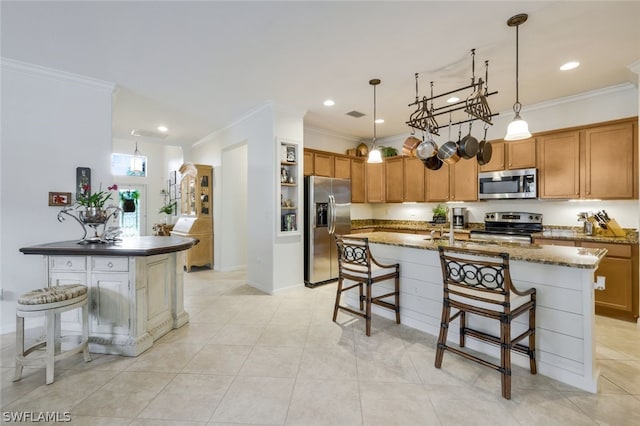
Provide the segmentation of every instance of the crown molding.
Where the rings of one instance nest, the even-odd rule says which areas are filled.
[[[624,83],[594,90],[591,91],[565,97],[542,102],[525,107],[522,108],[522,112],[535,111],[535,110],[544,109],[568,103],[571,103],[600,96],[627,91],[631,89],[636,89],[636,86],[631,83]],[[508,115],[513,113],[513,110],[500,112],[500,115]]]
[[[12,70],[23,74],[49,78],[60,81],[69,82],[110,91],[113,92],[116,86],[115,83],[68,72],[54,69],[34,64],[24,62],[4,57],[2,57],[0,63],[3,69],[8,70]]]
[[[328,136],[342,139],[351,142],[359,142],[363,138],[355,137],[343,134],[330,130],[322,128],[304,125],[304,131]]]

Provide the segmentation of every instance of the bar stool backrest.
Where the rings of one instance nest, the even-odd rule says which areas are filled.
[[[458,248],[452,248],[440,246],[439,249],[445,293],[495,305],[508,306],[513,288],[509,271],[509,253],[499,253]]]
[[[359,275],[371,272],[371,263],[372,259],[369,247],[368,238],[354,237],[343,237],[336,234],[336,239],[338,254],[338,261],[340,273],[348,276],[350,272]]]

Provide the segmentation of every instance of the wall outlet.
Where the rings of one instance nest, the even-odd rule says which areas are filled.
[[[598,276],[596,277],[596,281],[594,284],[594,289],[597,290],[605,290],[605,276]]]

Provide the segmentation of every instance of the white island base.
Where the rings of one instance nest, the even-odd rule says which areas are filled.
[[[577,265],[573,267],[556,264],[516,260],[510,261],[512,279],[518,288],[537,288],[536,325],[536,357],[538,373],[583,390],[596,394],[599,373],[595,360],[593,276],[597,265],[597,259],[593,266]],[[414,239],[419,247],[414,248],[391,243],[374,244],[375,238],[387,233],[358,234],[370,237],[371,251],[375,258],[382,263],[400,263],[401,294],[400,299],[402,324],[436,336],[439,335],[443,293],[441,266],[436,243],[424,243],[412,235],[407,245],[411,245]],[[468,314],[467,320],[471,326],[499,336],[498,322]],[[499,359],[499,347],[468,337],[465,346]],[[529,358],[512,351],[512,363],[529,370]],[[527,329],[524,317],[514,319],[512,335],[517,335]],[[459,341],[458,326],[449,327],[448,340],[455,344]],[[394,321],[392,312],[373,306],[373,313]],[[392,288],[392,283],[382,283],[374,296]],[[566,247],[556,247],[554,255],[566,249],[574,251],[569,257],[575,256],[578,249]],[[348,303],[357,307],[356,294],[348,294]],[[539,246],[532,246],[528,250],[538,250],[544,250]],[[488,245],[476,246],[475,249],[486,249]]]

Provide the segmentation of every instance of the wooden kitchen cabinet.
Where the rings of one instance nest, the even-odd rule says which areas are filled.
[[[584,172],[585,178],[583,198],[610,199],[630,199],[637,198],[637,144],[634,143],[635,127],[634,123],[628,122],[624,123],[585,129],[584,134],[585,153],[584,158]]]
[[[310,176],[314,175],[314,153],[305,149],[304,151],[303,162],[303,172],[304,176]]]
[[[366,197],[368,203],[385,203],[385,162],[382,163],[366,163]]]
[[[450,187],[450,166],[447,164],[443,164],[441,168],[437,170],[426,169],[426,201],[430,202],[435,201],[449,201]]]
[[[478,172],[478,165],[475,159],[466,160],[462,159],[453,165],[450,169],[450,201],[478,201],[478,180],[477,176]]]
[[[536,138],[528,138],[530,139],[515,141],[508,141],[501,140],[491,141],[492,153],[491,161],[487,164],[478,167],[480,172],[509,170],[514,169],[534,168],[537,166],[536,157]]]
[[[398,157],[385,158],[383,162],[385,170],[385,202],[397,202],[399,203],[404,201],[404,162],[402,156],[396,156]]]
[[[351,159],[348,157],[339,155],[335,155],[333,159],[333,168],[334,172],[333,177],[338,178],[347,179],[351,179]]]
[[[580,131],[570,131],[568,132],[554,133],[539,137],[537,146],[539,167],[538,176],[538,189],[540,198],[553,198],[566,199],[579,198],[580,194]]]
[[[334,177],[334,172],[333,168],[334,164],[334,156],[328,153],[316,152],[313,153],[314,161],[313,159],[314,169],[314,176]]]
[[[351,172],[351,203],[366,203],[366,163],[364,158],[352,158],[350,162]]]
[[[403,200],[406,202],[424,202],[426,198],[425,173],[426,168],[421,160],[415,157],[403,157],[404,167],[404,175],[403,179],[404,193]]]
[[[581,247],[596,248],[604,248],[608,251],[606,256],[600,263],[595,276],[605,276],[605,290],[595,290],[595,310],[598,314],[635,322],[638,317],[638,245],[581,242]]]

